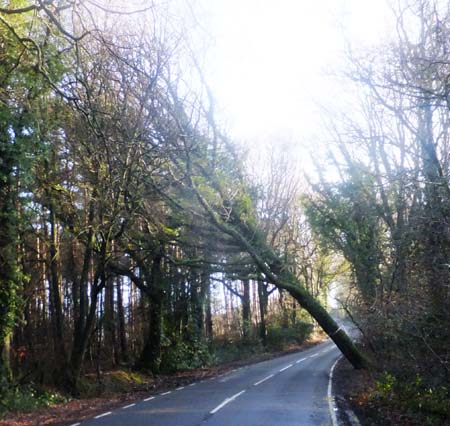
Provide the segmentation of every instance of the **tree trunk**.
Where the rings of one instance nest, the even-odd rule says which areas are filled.
[[[264,347],[268,346],[267,345],[266,317],[268,301],[268,297],[267,286],[262,281],[258,281],[258,296],[259,302],[260,318],[260,322],[259,333],[261,341]]]
[[[242,280],[243,287],[242,308],[243,330],[243,336],[244,340],[248,339],[250,335],[251,322],[250,315],[251,315],[250,308],[250,285],[249,280]]]
[[[213,323],[212,319],[211,298],[211,289],[210,285],[209,276],[208,275],[208,280],[205,284],[205,293],[206,291],[205,298],[205,335],[208,342],[211,342],[213,338]]]
[[[12,378],[12,373],[10,359],[10,345],[11,335],[9,334],[4,336],[0,342],[0,387],[6,387],[8,382],[10,382]]]
[[[111,368],[118,364],[119,358],[117,349],[116,334],[116,322],[114,306],[114,277],[109,277],[105,290],[104,305],[104,317],[103,321],[104,335],[104,343],[105,349],[108,354],[111,354],[110,358],[111,362]]]
[[[61,370],[67,367],[67,355],[64,342],[64,329],[61,296],[61,287],[58,260],[58,240],[56,218],[52,199],[50,202],[49,216],[50,224],[50,243],[49,254],[50,284],[51,318],[52,324],[54,345],[57,363],[56,361],[57,368],[55,372],[58,378],[61,374]]]
[[[7,381],[11,378],[11,373],[9,361],[9,349],[11,334],[16,319],[17,309],[17,291],[19,287],[19,279],[16,246],[18,231],[18,220],[15,205],[16,194],[14,187],[13,169],[16,165],[13,148],[7,129],[8,125],[2,120],[0,124],[0,242],[0,355],[0,383]]]
[[[160,368],[161,352],[162,311],[163,303],[162,280],[163,279],[161,266],[162,260],[162,255],[158,255],[154,258],[150,276],[146,275],[146,279],[148,283],[151,283],[147,294],[150,300],[149,307],[149,325],[147,338],[145,343],[140,362],[141,367],[148,369],[154,373],[158,373]]]
[[[204,294],[202,290],[202,275],[198,271],[194,269],[191,274],[190,287],[190,294],[191,316],[192,328],[193,332],[191,338],[193,337],[196,340],[201,340],[203,337],[203,324],[204,320],[203,311],[203,296]]]
[[[161,337],[162,315],[162,305],[160,297],[154,295],[150,298],[149,309],[149,325],[147,337],[144,346],[141,358],[140,367],[148,369],[153,373],[159,373],[161,357]]]
[[[128,361],[128,355],[126,338],[125,329],[125,318],[123,300],[121,277],[118,277],[116,282],[117,302],[118,329],[119,340],[120,344],[120,360],[126,362]]]
[[[74,331],[74,348],[79,348],[83,346],[84,332],[86,325],[86,317],[88,306],[88,293],[87,289],[88,287],[89,273],[93,252],[93,237],[94,239],[93,225],[95,214],[95,208],[94,199],[96,196],[96,190],[94,190],[89,204],[88,227],[86,246],[84,254],[83,265],[80,278],[78,285],[79,294],[75,296],[79,299],[78,308],[79,316],[75,318]]]
[[[89,309],[88,315],[85,322],[85,326],[81,333],[81,337],[76,346],[73,347],[70,362],[70,370],[68,379],[69,391],[76,396],[78,393],[78,386],[82,365],[86,352],[90,338],[94,330],[96,321],[96,315],[98,296],[104,285],[104,281],[100,284],[96,283],[97,279],[95,279],[91,291],[91,303]]]

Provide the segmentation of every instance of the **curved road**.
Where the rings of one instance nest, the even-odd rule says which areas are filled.
[[[341,353],[330,340],[310,349],[240,368],[217,377],[146,398],[138,402],[95,417],[80,424],[84,426],[267,426],[331,426],[331,420],[327,395],[328,377],[331,366]]]

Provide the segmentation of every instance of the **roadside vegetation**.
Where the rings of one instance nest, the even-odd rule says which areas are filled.
[[[435,425],[449,424],[450,414],[448,399],[450,374],[450,211],[449,160],[450,156],[448,77],[450,69],[450,4],[446,1],[407,1],[391,7],[397,31],[380,45],[349,52],[344,79],[359,93],[345,109],[328,121],[329,135],[332,141],[328,159],[340,179],[333,181],[323,178],[316,181],[308,201],[308,216],[317,236],[328,249],[340,252],[348,262],[352,272],[348,291],[341,295],[342,307],[358,325],[362,344],[373,365],[371,380],[360,387],[352,397],[357,411],[366,406],[374,408],[369,424],[396,425],[402,424]]]
[[[93,1],[3,1],[0,17],[0,412],[35,409],[86,395],[95,396],[112,389],[146,388],[165,375],[175,375],[285,350],[303,344],[319,328],[329,335],[354,367],[370,371],[367,391],[356,390],[357,407],[399,411],[405,424],[443,424],[450,416],[448,401],[450,373],[450,111],[450,7],[448,2],[427,0],[401,1],[394,9],[397,32],[386,44],[362,50],[349,50],[343,78],[352,89],[324,110],[326,158],[313,157],[317,174],[302,178],[294,152],[279,143],[261,151],[258,160],[229,139],[216,120],[214,99],[190,42],[195,38],[195,26],[175,18],[168,5],[155,2],[142,9],[119,10]],[[360,343],[357,348],[328,312],[328,296],[331,290],[338,293],[341,308],[360,330]],[[388,424],[388,415],[379,414],[379,424]]]
[[[39,408],[82,395],[96,396],[115,374],[133,374],[136,370],[153,378],[282,350],[305,341],[319,322],[333,332],[338,327],[319,302],[326,302],[327,286],[341,262],[317,244],[302,215],[298,177],[279,168],[295,166],[287,153],[268,149],[261,160],[272,171],[264,176],[251,176],[245,169],[246,154],[229,141],[215,121],[213,99],[190,47],[185,24],[175,25],[164,5],[151,4],[142,9],[116,9],[94,2],[10,1],[0,6],[0,392],[0,412]],[[336,338],[359,363],[362,359],[344,333],[338,333]]]

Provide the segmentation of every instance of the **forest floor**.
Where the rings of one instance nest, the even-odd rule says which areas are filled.
[[[9,413],[4,417],[0,419],[0,426],[67,426],[84,420],[106,411],[110,411],[127,403],[131,403],[152,395],[225,373],[238,367],[259,362],[289,353],[307,349],[323,341],[324,337],[315,337],[299,345],[292,346],[284,351],[258,354],[241,360],[215,366],[157,376],[145,375],[123,370],[117,370],[104,373],[101,380],[102,386],[90,398],[72,399],[67,402],[25,413],[21,412]]]
[[[354,426],[358,424],[351,415],[354,413],[362,426],[416,426],[433,425],[446,426],[450,425],[450,419],[446,420],[437,416],[428,416],[424,413],[416,412],[405,413],[405,411],[401,406],[401,401],[391,398],[383,397],[383,392],[379,389],[383,374],[381,372],[365,370],[355,370],[345,358],[341,358],[335,369],[333,379],[333,392],[336,402],[340,424],[347,426]]]

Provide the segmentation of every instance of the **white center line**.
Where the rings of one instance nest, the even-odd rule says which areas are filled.
[[[123,409],[127,409],[132,407],[136,405],[137,404],[134,403],[127,405],[121,408]]]
[[[164,393],[161,393],[161,396],[167,395],[171,393],[171,391],[168,391]]]
[[[191,387],[196,385],[196,383],[191,383],[189,386]]]
[[[307,358],[302,358],[298,360],[297,359],[296,364],[298,364],[306,359]]]
[[[315,357],[319,355],[318,353],[311,355],[310,358]]]
[[[82,423],[75,423],[73,424],[69,426],[78,426]]]
[[[178,390],[176,391],[182,390],[186,387],[182,386],[175,389]]]
[[[262,383],[271,378],[274,377],[274,374],[272,374],[270,375],[255,383],[254,382],[254,386],[257,386]]]
[[[113,412],[109,411],[111,412],[108,412],[98,415],[93,418],[98,419],[100,418],[111,414]]]
[[[293,364],[289,364],[289,365],[279,370],[279,372],[282,372],[293,366]]]
[[[210,411],[210,414],[214,414],[222,408],[227,404],[231,402],[242,394],[246,392],[245,390],[242,391],[236,394],[231,397],[226,399],[220,404],[217,407]]]
[[[143,400],[144,401],[146,402],[154,399],[156,397],[152,396],[150,397],[149,397]]]

